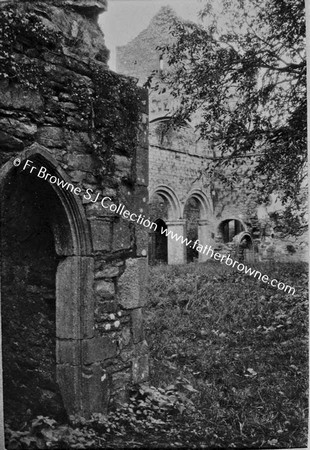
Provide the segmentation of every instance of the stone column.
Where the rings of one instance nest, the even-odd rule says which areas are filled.
[[[179,236],[182,236],[182,238],[186,238],[186,226],[185,228],[186,220],[177,220],[175,221],[166,221],[167,227],[167,233],[171,232],[167,239],[168,249],[168,264],[171,265],[184,264],[186,261],[186,248],[185,244],[182,244],[181,238],[177,241],[171,237],[171,234]]]
[[[200,244],[204,247],[207,245],[211,245],[211,234],[209,226],[209,221],[207,220],[199,220],[198,223],[198,236],[199,244]],[[201,262],[207,261],[210,257],[205,254],[199,251],[198,256],[198,261]]]

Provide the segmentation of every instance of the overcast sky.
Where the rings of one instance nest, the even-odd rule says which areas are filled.
[[[108,11],[102,14],[99,19],[99,23],[105,36],[106,45],[111,52],[110,60],[109,64],[111,69],[115,71],[115,47],[127,43],[147,27],[152,18],[159,10],[163,6],[171,6],[179,16],[193,21],[197,21],[197,14],[202,5],[201,0],[108,0]]]

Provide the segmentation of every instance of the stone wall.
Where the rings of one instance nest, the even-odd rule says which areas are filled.
[[[166,222],[168,230],[185,237],[191,224],[185,213],[189,200],[194,199],[200,203],[200,219],[197,227],[199,241],[204,245],[208,244],[222,253],[230,252],[234,246],[233,241],[229,247],[224,245],[221,230],[223,222],[230,220],[238,221],[242,229],[249,234],[255,254],[250,257],[261,261],[270,259],[284,261],[307,260],[307,236],[295,237],[284,236],[276,228],[271,216],[276,208],[273,201],[268,205],[260,205],[255,191],[249,189],[246,177],[231,189],[221,184],[219,179],[210,179],[205,174],[205,170],[216,155],[216,151],[211,142],[201,140],[193,128],[199,115],[193,116],[191,124],[186,124],[178,129],[167,130],[167,122],[172,115],[179,101],[171,96],[162,76],[164,72],[170,70],[165,60],[160,71],[161,51],[157,48],[173,41],[169,29],[177,15],[169,8],[165,7],[160,9],[147,28],[125,46],[117,48],[117,69],[120,73],[135,76],[141,85],[146,82],[150,85],[149,98],[149,112],[150,124],[149,189],[151,206],[150,211],[152,220],[162,219]],[[176,244],[168,239],[168,264],[182,263],[186,261],[186,253],[180,243]],[[150,252],[154,245],[154,237],[150,236]],[[198,254],[199,260],[202,261],[206,259],[204,255]],[[157,84],[160,89],[154,89]],[[236,255],[240,254],[236,248]],[[163,201],[165,206],[160,206]],[[154,260],[153,255],[149,259]]]
[[[0,183],[1,187],[2,305],[5,420],[12,423],[37,414],[77,414],[87,417],[94,412],[105,413],[108,408],[125,400],[130,384],[148,381],[148,354],[143,332],[142,310],[144,305],[147,268],[146,250],[148,237],[146,228],[123,218],[105,206],[109,203],[124,204],[130,212],[148,214],[148,100],[144,90],[135,87],[134,81],[108,72],[107,67],[108,52],[96,18],[106,7],[105,0],[50,0],[46,1],[1,2],[1,55],[4,61],[0,74]],[[19,395],[21,400],[20,415],[16,403]],[[103,197],[110,197],[107,203],[102,202]]]

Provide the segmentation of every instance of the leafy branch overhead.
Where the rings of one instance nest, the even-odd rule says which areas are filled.
[[[246,176],[248,187],[259,190],[259,201],[266,201],[270,193],[277,193],[286,208],[286,214],[296,218],[296,211],[300,210],[303,200],[303,190],[305,183],[306,153],[306,80],[305,35],[305,13],[303,0],[269,0],[265,2],[242,0],[226,0],[221,9],[212,0],[206,0],[201,15],[204,26],[176,20],[171,30],[175,43],[160,49],[166,54],[170,69],[164,76],[171,92],[179,101],[179,107],[174,117],[175,124],[199,117],[197,128],[202,138],[212,142],[216,150],[215,159],[209,166],[209,172],[223,170],[229,166],[231,173],[239,168],[239,175]],[[300,227],[303,223],[303,217],[299,214],[297,221]],[[258,180],[263,181],[258,188]]]

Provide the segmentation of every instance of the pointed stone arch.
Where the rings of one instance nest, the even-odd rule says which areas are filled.
[[[73,194],[70,190],[57,187],[54,183],[51,186],[57,194],[66,214],[72,240],[72,255],[81,256],[91,255],[92,249],[90,234],[85,212],[81,201],[79,197]],[[35,164],[44,166],[51,174],[64,181],[72,184],[72,182],[57,160],[51,154],[45,147],[35,143],[23,152],[19,154],[18,158],[21,162],[19,167],[23,167],[23,165],[27,159],[31,160]],[[0,169],[0,190],[2,190],[8,176],[15,167],[11,159]],[[59,231],[55,229],[55,234]]]
[[[50,208],[50,216],[51,228],[54,234],[55,250],[61,259],[56,270],[56,337],[56,378],[67,414],[79,414],[87,417],[92,412],[96,411],[101,412],[105,409],[102,404],[104,400],[99,392],[95,406],[89,395],[91,376],[83,376],[84,350],[88,341],[94,336],[94,303],[93,289],[94,265],[91,240],[87,219],[80,198],[69,190],[43,180],[45,192],[50,192],[49,198],[53,199]],[[28,160],[32,161],[31,166],[39,167],[44,166],[50,174],[65,182],[72,183],[68,176],[48,150],[36,143],[17,156],[21,163],[16,168],[11,159],[0,169],[0,182],[1,202],[5,201],[5,190],[9,182],[14,188],[14,181]],[[28,172],[27,176],[37,178],[37,172],[33,171],[32,175]]]

